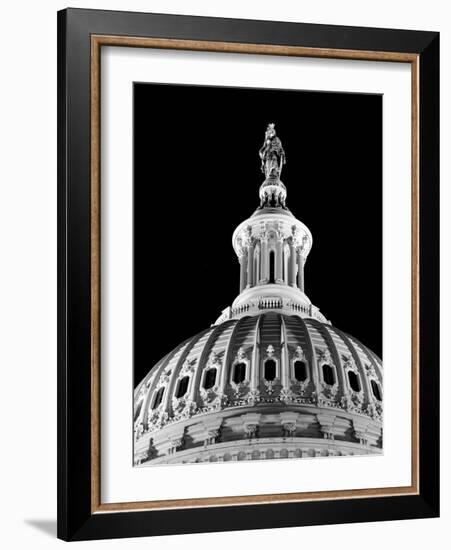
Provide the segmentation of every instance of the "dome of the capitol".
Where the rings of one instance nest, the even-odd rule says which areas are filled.
[[[238,226],[233,234],[232,242],[240,264],[240,292],[230,307],[226,308],[212,326],[183,342],[154,365],[136,387],[134,394],[134,465],[206,462],[378,454],[382,452],[382,394],[383,374],[381,359],[357,339],[333,326],[305,294],[304,267],[312,245],[312,233],[285,207],[286,189],[279,178],[286,158],[273,126],[269,125],[260,154],[265,180],[260,189],[260,206],[254,214]]]
[[[136,458],[138,462],[150,460],[155,463],[241,460],[291,456],[295,457],[364,454],[378,452],[381,446],[381,402],[382,366],[379,358],[354,338],[328,324],[294,315],[271,312],[227,321],[209,328],[179,345],[155,366],[136,389]]]

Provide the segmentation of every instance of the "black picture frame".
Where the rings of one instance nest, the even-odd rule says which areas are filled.
[[[58,537],[65,540],[80,540],[281,527],[435,517],[439,515],[439,72],[439,33],[429,32],[184,16],[77,9],[69,9],[58,12]],[[418,494],[242,505],[234,505],[128,511],[125,506],[121,511],[103,513],[93,510],[92,450],[93,442],[91,435],[92,361],[91,194],[91,60],[93,35],[218,42],[327,49],[345,52],[373,52],[381,58],[388,52],[417,56],[419,73],[417,94],[419,109],[418,127],[419,203],[419,289],[417,305],[419,309],[419,382],[418,386],[419,426]]]

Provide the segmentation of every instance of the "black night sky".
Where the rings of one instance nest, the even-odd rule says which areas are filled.
[[[305,290],[310,299],[333,324],[356,337],[381,357],[382,353],[382,96],[375,95],[191,86],[134,83],[134,371],[136,385],[154,364],[182,341],[208,327],[235,298],[239,290],[239,265],[231,243],[232,233],[238,224],[253,213],[259,204],[258,189],[263,180],[258,153],[268,122],[274,122],[288,160],[281,174],[287,189],[287,206],[296,217],[308,226],[313,236],[313,247],[305,267]]]

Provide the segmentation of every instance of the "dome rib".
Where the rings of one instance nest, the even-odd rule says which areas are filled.
[[[286,325],[284,316],[282,314],[280,317],[280,350],[281,372],[281,379],[282,385],[285,389],[289,389],[290,385],[290,368],[289,357],[288,338]]]
[[[252,359],[254,367],[251,371],[251,377],[252,375],[251,384],[251,389],[257,390],[260,370],[257,366],[259,365],[259,362],[261,335],[260,333],[262,320],[265,314],[258,316],[257,321],[255,327],[255,332],[253,344],[253,348]]]
[[[308,329],[307,322],[301,317],[297,317],[303,330],[305,339],[309,348],[309,355],[311,359],[311,364],[312,380],[316,388],[319,381],[319,376],[317,360],[312,338],[310,333]]]
[[[231,352],[233,345],[234,337],[238,329],[239,324],[243,320],[248,318],[244,317],[239,320],[231,321],[235,323],[232,329],[226,346],[224,355],[223,366],[221,374],[221,381],[220,386],[223,390],[225,388],[227,380],[227,373],[228,367],[231,361]]]

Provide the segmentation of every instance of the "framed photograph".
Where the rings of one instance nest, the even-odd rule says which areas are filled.
[[[431,517],[439,515],[438,212],[439,110],[439,34],[431,32],[69,9],[58,13],[59,341],[58,400],[58,537],[76,540]]]

